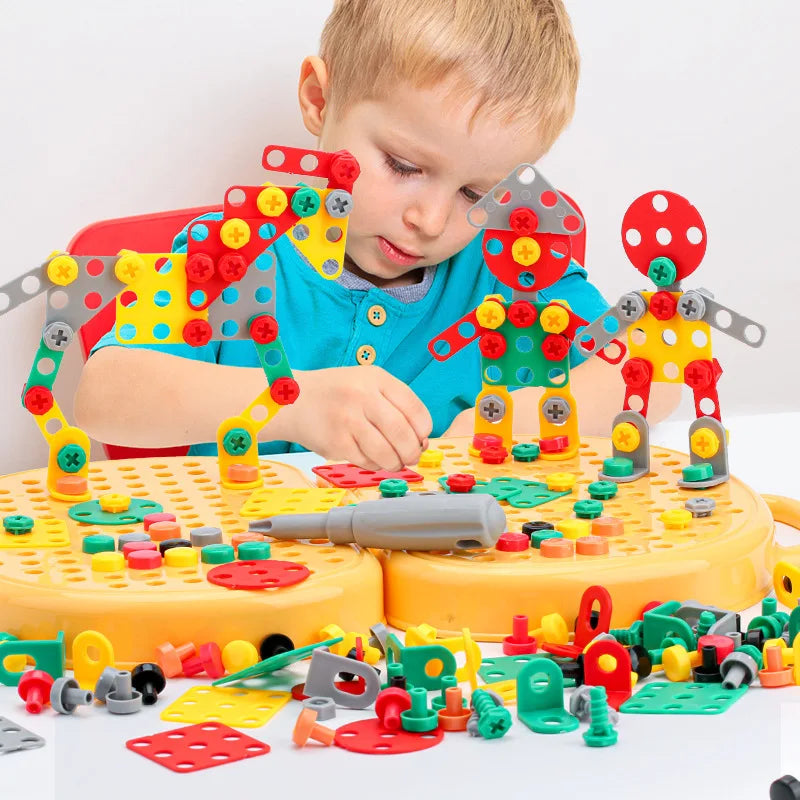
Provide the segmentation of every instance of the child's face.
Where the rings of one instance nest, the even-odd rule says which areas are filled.
[[[458,104],[449,99],[446,84],[423,90],[400,84],[387,100],[358,102],[338,118],[328,108],[318,146],[325,151],[348,150],[358,159],[362,172],[354,187],[354,208],[348,224],[347,255],[361,271],[383,283],[393,281],[417,268],[440,263],[465,247],[478,233],[465,217],[469,208],[519,163],[536,161],[544,152],[535,133],[523,133],[521,127],[499,124],[481,112],[469,129],[469,123],[476,101]]]

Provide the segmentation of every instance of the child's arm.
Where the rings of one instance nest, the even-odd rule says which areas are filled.
[[[91,437],[101,441],[135,447],[162,447],[215,441],[217,428],[224,419],[241,413],[268,385],[261,369],[237,367],[184,358],[149,349],[108,346],[96,352],[84,366],[76,394],[74,410],[76,421]],[[300,398],[293,404],[285,407],[260,431],[259,439],[293,441],[329,459],[350,461],[368,469],[397,470],[416,461],[426,446],[432,423],[426,407],[406,385],[378,366],[357,366],[293,373],[300,387]]]
[[[624,383],[620,374],[620,366],[609,364],[597,358],[592,358],[572,370],[570,374],[570,389],[577,402],[580,433],[584,435],[610,436],[613,417],[622,410],[624,398]],[[513,407],[513,431],[520,434],[537,434],[539,429],[538,405],[543,390],[537,387],[521,388],[512,393]],[[652,386],[647,417],[651,425],[668,417],[677,407],[680,401],[682,384],[665,384],[659,383]],[[468,435],[473,432],[475,409],[471,408],[459,413],[444,436]]]

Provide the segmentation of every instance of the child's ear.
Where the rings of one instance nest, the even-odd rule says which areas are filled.
[[[317,56],[309,56],[302,62],[298,90],[298,98],[305,128],[314,136],[319,137],[321,133],[327,107],[328,79],[328,72],[325,63]]]

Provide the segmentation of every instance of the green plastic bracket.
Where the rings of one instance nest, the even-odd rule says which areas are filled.
[[[65,655],[64,634],[61,630],[53,640],[10,640],[0,641],[0,684],[11,686],[17,686],[24,672],[12,672],[7,670],[4,665],[4,661],[8,656],[17,655],[25,655],[35,660],[35,669],[44,671],[56,679],[63,676],[65,667]]]
[[[216,686],[266,676],[277,670],[284,668],[311,655],[315,649],[322,647],[329,647],[342,641],[344,637],[338,637],[312,644],[290,651],[280,653],[260,662],[251,667],[213,681],[211,685]]]
[[[442,645],[433,644],[408,647],[404,647],[393,633],[387,637],[386,652],[387,665],[394,663],[401,663],[408,686],[423,688],[429,691],[439,691],[442,687],[442,680],[447,676],[455,675],[457,667],[455,656],[452,652]],[[428,673],[428,666],[437,661],[441,663],[441,669],[432,674]]]
[[[98,500],[93,500],[73,505],[68,511],[70,518],[81,523],[96,525],[120,525],[141,523],[146,515],[163,512],[163,506],[153,500],[136,498],[132,498],[128,510],[118,513],[111,513],[103,511],[100,507]]]
[[[683,715],[715,715],[725,711],[747,691],[747,685],[736,689],[723,689],[719,683],[690,683],[654,682],[647,684],[631,698],[621,705],[619,710],[624,713],[639,714]]]
[[[280,338],[280,336],[273,341],[267,344],[254,343],[261,365],[270,386],[276,380],[281,377],[288,377],[292,379],[293,375]]]
[[[532,661],[544,659],[558,662],[548,653],[541,652],[539,653],[483,658],[479,671],[479,675],[486,684],[490,684],[508,680],[515,680],[523,668]],[[571,678],[563,678],[564,686],[569,689],[575,686],[575,680]]]
[[[659,649],[665,638],[672,637],[677,637],[683,640],[690,652],[696,650],[696,638],[689,624],[684,620],[673,615],[682,605],[680,601],[669,601],[645,613],[643,621],[643,646],[647,649]]]
[[[517,713],[519,720],[535,733],[552,734],[571,731],[579,728],[579,720],[564,708],[564,682],[561,670],[555,662],[545,659],[536,659],[523,666],[517,677]]]
[[[43,386],[52,391],[52,389],[57,377],[63,357],[65,351],[52,350],[47,347],[42,339],[40,343],[29,375],[28,380],[23,389],[22,395],[23,399],[29,388],[33,386]],[[43,367],[43,359],[45,359],[44,363],[48,363],[48,369],[43,373],[39,368],[41,364]],[[53,368],[49,369],[48,359],[54,364]]]

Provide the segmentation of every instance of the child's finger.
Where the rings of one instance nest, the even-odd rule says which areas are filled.
[[[380,469],[391,471],[399,471],[402,466],[400,457],[386,437],[369,419],[365,418],[363,423],[354,435],[358,446],[362,453]]]
[[[400,463],[400,467],[416,464],[421,451],[420,442],[414,429],[404,414],[394,405],[382,397],[364,409],[365,416],[380,432],[392,447]]]
[[[418,443],[421,442],[429,436],[432,430],[432,420],[427,408],[412,390],[400,380],[394,379],[381,386],[381,391],[384,397],[404,415],[415,432]]]

